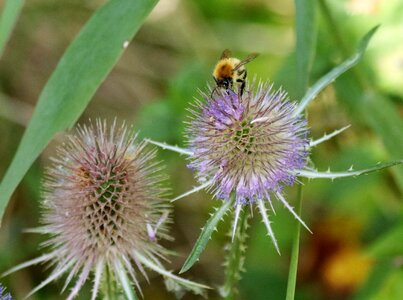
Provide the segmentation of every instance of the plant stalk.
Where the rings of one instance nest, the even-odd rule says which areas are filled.
[[[241,274],[244,270],[243,265],[244,265],[246,245],[248,223],[249,211],[247,208],[243,208],[239,214],[238,226],[237,226],[233,242],[228,243],[227,247],[227,251],[225,266],[226,266],[225,273],[225,281],[223,286],[219,290],[220,294],[224,300],[235,300],[238,292],[237,287],[238,282],[241,278]],[[232,237],[232,230],[230,230],[229,236]]]
[[[295,234],[293,240],[291,256],[289,272],[288,279],[287,287],[286,300],[293,300],[295,296],[296,281],[297,277],[298,263],[299,251],[300,237],[301,223],[296,219],[296,223]],[[297,214],[300,215],[301,214],[302,200],[302,184],[299,184],[298,187],[297,202],[296,206],[297,210]]]

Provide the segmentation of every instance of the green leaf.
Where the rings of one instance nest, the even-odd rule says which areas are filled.
[[[232,197],[230,201],[225,201],[223,205],[218,209],[215,212],[207,222],[203,229],[190,254],[181,269],[179,273],[183,273],[190,269],[193,265],[199,258],[201,254],[204,250],[210,238],[218,223],[222,218],[226,212],[234,202]]]
[[[383,143],[390,154],[392,159],[403,159],[403,136],[402,132],[403,124],[403,119],[397,110],[388,99],[376,93],[366,93],[362,101],[362,107],[359,108],[362,112],[368,123],[381,138]],[[401,192],[403,193],[403,165],[392,169],[392,173],[394,174]]]
[[[360,86],[358,78],[352,74],[344,74],[335,85],[337,95],[339,100],[350,110],[352,115],[372,128],[381,139],[392,159],[402,159],[403,153],[403,136],[400,129],[403,128],[403,120],[389,99],[376,92],[365,92]],[[392,169],[391,171],[401,192],[403,192],[403,166],[399,166]]]
[[[394,226],[390,231],[383,235],[368,247],[368,254],[372,256],[377,258],[381,258],[393,256],[400,256],[403,252],[403,243],[396,241],[401,241],[403,236],[403,223]]]
[[[403,136],[400,129],[403,128],[403,120],[399,114],[398,110],[393,106],[392,101],[374,89],[379,85],[368,76],[368,69],[361,68],[357,68],[354,73],[350,72],[343,75],[335,83],[337,97],[348,109],[355,119],[367,124],[380,135],[385,146],[392,159],[401,159],[403,151]],[[328,8],[327,1],[320,0],[319,3],[329,27],[329,34],[333,37],[335,42],[339,47],[340,52],[345,53],[349,53],[348,44],[343,38],[346,35],[340,32],[336,19],[333,15],[332,11]],[[392,168],[392,172],[400,190],[403,194],[403,166]]]
[[[19,15],[25,1],[23,0],[6,0],[4,6],[0,19],[0,57],[2,56],[6,44],[17,21]]]
[[[373,300],[375,295],[381,290],[387,281],[390,276],[396,271],[396,267],[388,261],[377,261],[377,263],[373,265],[373,269],[370,273],[368,278],[363,285],[358,291],[352,298],[351,300],[366,300],[370,299]],[[390,298],[385,298],[388,299]]]
[[[403,284],[402,286],[403,278],[403,269],[401,268],[397,268],[391,272],[387,277],[380,288],[370,299],[373,300],[398,299],[402,299],[403,297]]]
[[[11,164],[0,186],[0,221],[11,195],[31,165],[51,139],[55,133],[72,127],[85,108],[99,86],[123,53],[125,42],[130,41],[158,0],[110,0],[102,7],[96,11],[66,51],[42,92],[35,110]]]
[[[309,83],[309,79],[314,59],[315,53],[317,33],[316,10],[316,2],[309,0],[295,0],[296,18],[296,70],[297,78],[296,82],[297,98],[301,98],[305,93]]]
[[[342,74],[357,64],[362,58],[370,40],[379,27],[379,25],[371,29],[361,40],[357,49],[357,52],[338,66],[333,69],[328,73],[321,78],[310,88],[308,90],[298,105],[293,115],[299,115],[305,108],[322,90],[333,82],[337,78]]]

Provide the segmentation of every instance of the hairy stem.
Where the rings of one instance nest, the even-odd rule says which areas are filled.
[[[239,215],[239,219],[235,233],[233,242],[228,243],[226,249],[228,251],[226,255],[225,270],[225,281],[223,286],[219,290],[220,294],[224,299],[228,300],[232,300],[236,299],[237,289],[237,285],[241,277],[241,272],[244,271],[243,265],[244,265],[246,245],[248,222],[249,212],[247,208],[243,208]],[[232,237],[232,230],[230,230],[229,236]]]

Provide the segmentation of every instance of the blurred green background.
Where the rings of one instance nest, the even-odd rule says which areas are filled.
[[[207,84],[213,85],[211,71],[223,49],[228,48],[240,59],[253,51],[261,55],[248,66],[249,77],[270,81],[287,89],[292,98],[295,93],[295,19],[294,2],[290,0],[214,0],[161,0],[113,70],[102,85],[80,119],[82,124],[99,117],[111,121],[115,118],[134,124],[141,136],[183,146],[183,134],[189,103],[199,96],[198,89],[205,90]],[[316,138],[348,124],[353,125],[347,131],[312,150],[312,160],[319,169],[347,170],[351,165],[358,169],[375,163],[403,157],[403,149],[386,135],[388,128],[402,137],[403,90],[403,2],[399,0],[318,0],[318,39],[311,84],[354,51],[360,36],[380,22],[382,26],[370,43],[362,63],[324,91],[308,108],[308,119],[312,137]],[[314,234],[303,231],[302,237],[296,299],[403,299],[403,218],[402,214],[403,172],[401,167],[361,177],[334,181],[316,180],[305,183],[302,216]],[[66,48],[95,9],[105,2],[100,0],[29,0],[25,5],[0,62],[0,178],[3,176],[12,159],[40,92]],[[294,219],[279,203],[275,203],[276,215],[272,215],[273,226],[282,252],[281,257],[277,254],[259,218],[252,218],[246,258],[246,270],[239,286],[239,299],[284,299],[286,286]],[[0,272],[40,254],[39,244],[45,239],[34,234],[23,233],[24,229],[38,226],[41,176],[56,146],[63,141],[63,133],[55,137],[30,170],[9,203],[0,233]],[[173,233],[176,241],[164,244],[178,253],[168,268],[177,271],[184,261],[214,205],[219,204],[208,195],[202,192],[175,202]],[[199,262],[184,276],[217,288],[223,282],[223,257],[230,220],[226,219],[210,242]],[[161,149],[159,156],[166,164],[174,196],[186,191],[196,183],[184,157]],[[49,275],[41,266],[35,266],[0,279],[16,299],[20,299]],[[165,291],[161,277],[150,274],[152,283],[142,282],[145,299],[175,299],[174,295]],[[63,279],[35,294],[31,299],[59,299]],[[285,190],[290,204],[295,203],[296,187]],[[81,292],[79,299],[89,299],[90,283]],[[213,289],[208,295],[209,300],[219,298]],[[189,293],[182,299],[199,299]]]

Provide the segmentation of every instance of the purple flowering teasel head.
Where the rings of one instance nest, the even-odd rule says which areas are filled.
[[[95,125],[78,127],[76,134],[68,136],[68,141],[59,148],[57,157],[53,158],[53,165],[47,170],[43,186],[43,205],[42,226],[33,231],[51,236],[43,245],[50,247],[50,252],[38,258],[22,264],[6,272],[10,273],[27,266],[42,262],[55,266],[47,279],[34,289],[29,295],[66,273],[68,274],[63,290],[67,288],[74,277],[78,277],[67,298],[74,299],[87,279],[94,273],[93,287],[91,299],[95,299],[102,284],[107,284],[105,273],[115,278],[127,299],[137,299],[132,284],[141,292],[136,273],[137,270],[147,278],[144,266],[162,274],[169,283],[169,287],[178,292],[182,286],[199,293],[205,287],[176,276],[165,270],[160,262],[161,258],[165,259],[169,252],[157,242],[162,239],[171,239],[168,229],[170,205],[166,197],[167,189],[164,185],[165,176],[160,174],[161,166],[155,160],[155,151],[146,149],[146,142],[136,142],[136,135],[130,133],[125,125],[117,126],[115,121],[109,129],[104,121],[97,120]]]
[[[234,237],[240,212],[244,204],[251,205],[256,202],[264,223],[277,251],[280,252],[277,242],[271,227],[265,202],[268,202],[273,210],[271,196],[277,197],[302,225],[309,229],[281,194],[284,186],[291,185],[296,181],[300,170],[306,167],[310,146],[308,138],[308,131],[304,117],[296,113],[297,105],[291,101],[283,90],[274,90],[273,86],[254,81],[245,92],[241,95],[230,89],[202,95],[203,99],[196,102],[194,109],[189,110],[192,114],[191,119],[187,123],[188,152],[183,151],[190,159],[189,167],[194,170],[201,185],[173,200],[176,200],[203,188],[210,189],[216,197],[235,205],[235,214],[232,237]]]
[[[269,193],[280,193],[284,185],[292,185],[296,179],[295,171],[305,167],[309,147],[308,132],[305,119],[294,115],[295,104],[290,101],[286,93],[282,90],[274,91],[273,87],[260,83],[255,91],[247,91],[241,96],[230,90],[215,93],[210,97],[203,94],[204,101],[196,102],[196,110],[192,110],[193,116],[187,127],[188,145],[189,149],[193,154],[190,158],[190,166],[197,174],[198,179],[202,182],[210,180],[215,195],[219,198],[226,200],[234,193],[237,204],[251,203],[261,199],[270,199]]]

